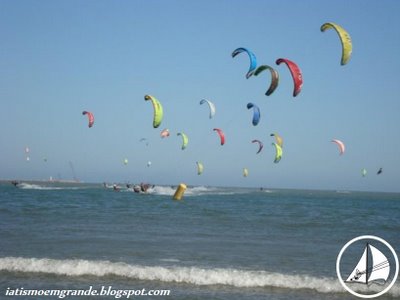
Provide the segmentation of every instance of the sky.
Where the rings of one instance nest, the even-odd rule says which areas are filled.
[[[387,0],[319,1],[226,0],[180,1],[174,0],[122,1],[28,1],[0,0],[0,179],[71,179],[74,175],[83,182],[146,182],[175,185],[181,182],[191,185],[198,185],[400,192],[399,86],[400,52],[399,18],[400,2]],[[233,49],[245,46],[255,54],[258,65],[270,65],[280,73],[279,86],[271,96],[264,95],[270,84],[270,75],[265,73],[245,79],[250,62],[245,53],[232,58]],[[321,24],[332,21],[346,29],[351,36],[353,47],[351,59],[345,66],[340,65],[341,43],[334,30],[320,31]],[[300,95],[293,97],[293,81],[287,66],[274,64],[279,57],[295,61],[302,71],[304,83]],[[159,128],[153,128],[153,106],[143,98],[147,93],[155,97],[163,104],[164,118]],[[283,157],[279,163],[274,163],[275,152],[270,134],[276,132],[284,138]],[[261,108],[261,121],[256,127],[252,125],[252,112],[246,106],[250,101]],[[208,99],[216,104],[216,115],[210,120],[208,107],[199,104],[201,99]],[[346,144],[346,152],[341,156],[331,139],[340,139]],[[213,128],[221,128],[226,134],[226,143],[222,147]],[[94,127],[88,128],[88,118],[82,115],[83,110],[91,111],[95,117]],[[184,132],[190,138],[186,150],[181,150],[182,139],[177,132]],[[264,149],[258,154],[254,138],[264,142]],[[167,127],[172,134],[167,138],[161,139],[160,131]],[[197,175],[196,161],[204,164],[204,174]],[[360,176],[362,168],[368,169],[367,177]],[[248,168],[249,176],[243,177],[243,168]],[[381,166],[384,170],[380,176],[375,173]]]

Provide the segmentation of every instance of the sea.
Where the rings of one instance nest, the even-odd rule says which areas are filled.
[[[390,193],[346,191],[334,191],[188,186],[182,201],[172,200],[177,186],[152,186],[146,195],[137,193],[121,184],[120,191],[115,191],[107,185],[90,183],[22,182],[16,188],[9,182],[1,182],[0,187],[0,299],[127,299],[214,299],[242,300],[247,299],[310,300],[358,299],[344,288],[338,279],[336,267],[339,253],[348,242],[360,236],[376,236],[388,242],[396,253],[400,255],[400,193]],[[389,291],[378,299],[400,299],[400,279],[396,280]],[[346,271],[351,272],[363,253],[356,248],[347,255],[350,265]],[[382,286],[372,283],[369,293],[375,293]],[[51,290],[70,291],[68,295],[51,294]],[[394,276],[395,263],[391,263],[391,280]],[[357,252],[352,261],[351,252]],[[38,294],[30,294],[36,290]]]

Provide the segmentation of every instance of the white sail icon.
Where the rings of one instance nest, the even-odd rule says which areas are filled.
[[[379,283],[381,284],[386,282],[389,276],[390,272],[390,267],[389,262],[386,256],[380,251],[375,247],[367,243],[364,251],[358,263],[354,269],[345,282],[350,283],[361,283],[366,284],[375,283]]]

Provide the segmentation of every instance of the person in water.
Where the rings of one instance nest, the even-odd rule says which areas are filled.
[[[16,180],[12,180],[11,183],[12,184],[16,187],[21,183]]]
[[[141,191],[145,193],[146,191],[147,193],[147,191],[150,186],[151,185],[147,184],[141,183],[140,185]]]
[[[134,185],[133,190],[135,191],[133,192],[140,193],[147,193],[147,192],[150,187],[150,185],[151,184],[146,184],[142,182],[142,183]],[[153,188],[154,188],[154,184],[153,186],[151,186]]]

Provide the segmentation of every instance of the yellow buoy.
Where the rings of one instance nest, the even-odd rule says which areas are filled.
[[[187,187],[184,183],[181,183],[177,188],[173,197],[174,200],[181,200]]]

